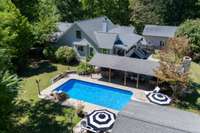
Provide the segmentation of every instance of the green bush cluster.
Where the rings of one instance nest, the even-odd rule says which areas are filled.
[[[46,59],[52,60],[50,61],[55,61],[59,63],[65,64],[69,64],[74,62],[75,60],[76,62],[76,54],[74,50],[72,50],[74,49],[67,46],[63,46],[58,48],[54,46],[50,46],[45,48],[44,47],[43,54]]]
[[[66,46],[61,46],[63,47],[58,48],[55,53],[56,60],[60,63],[65,64],[69,64],[75,61],[76,59],[76,54],[74,50],[72,50],[74,49]]]
[[[77,73],[82,75],[86,75],[90,74],[94,72],[94,67],[89,64],[86,62],[81,62],[77,68]]]
[[[56,57],[55,58],[55,53],[57,49],[56,47],[50,46],[45,48],[44,47],[43,54],[45,58],[50,60],[55,61]]]

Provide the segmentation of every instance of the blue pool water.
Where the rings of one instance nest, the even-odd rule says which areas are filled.
[[[61,90],[66,93],[72,98],[84,101],[90,103],[102,106],[113,109],[118,110],[120,110],[130,101],[131,97],[133,94],[132,92],[119,89],[111,87],[93,83],[83,81],[74,79],[71,79],[56,89],[57,90]]]

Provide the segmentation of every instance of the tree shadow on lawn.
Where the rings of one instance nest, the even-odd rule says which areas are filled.
[[[38,102],[37,102],[33,105],[25,101],[21,101],[17,103],[17,107],[14,116],[17,120],[18,117],[18,121],[21,119],[25,119],[25,122],[20,123],[19,121],[18,124],[17,124],[13,133],[71,133],[72,131],[72,127],[74,127],[78,118],[75,113],[74,109],[70,108],[63,107],[59,104],[43,100]],[[77,118],[75,121],[75,117]]]
[[[187,95],[181,99],[180,100],[176,105],[178,108],[185,109],[189,109],[194,111],[200,114],[200,84],[196,83],[192,83],[192,89],[194,89],[192,93]]]
[[[31,76],[40,74],[45,73],[49,73],[57,70],[57,67],[52,65],[48,60],[43,60],[36,62],[32,62],[31,65],[26,68],[24,68],[24,71],[20,73],[20,76],[25,77],[29,77]]]

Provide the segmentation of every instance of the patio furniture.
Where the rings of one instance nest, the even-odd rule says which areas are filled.
[[[147,95],[146,96],[150,102],[160,105],[169,105],[171,102],[171,98],[168,97],[168,96],[161,93],[153,92],[152,92]]]
[[[110,131],[112,128],[116,119],[116,115],[113,113],[105,109],[101,110],[95,110],[87,116],[87,125],[97,132],[101,133],[104,132]]]
[[[154,90],[152,91],[145,91],[145,95],[149,95],[148,94],[153,92],[154,93],[159,93],[160,91],[160,87],[156,86]]]
[[[54,92],[50,94],[54,99],[55,100],[62,102],[69,98],[70,97],[61,90],[57,91],[56,89],[55,91],[52,91]]]
[[[96,133],[96,131],[95,131],[90,127],[87,125],[87,121],[85,119],[81,121],[81,133]]]

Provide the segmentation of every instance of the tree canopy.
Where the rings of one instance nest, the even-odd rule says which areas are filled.
[[[174,25],[178,25],[188,19],[194,19],[199,17],[200,15],[200,1],[198,0],[151,0],[130,0],[131,18],[132,23],[141,31],[141,30],[145,23],[146,24],[157,24]]]
[[[0,48],[3,49],[4,49],[5,54],[11,58],[11,60],[14,64],[15,65],[19,67],[25,62],[27,53],[29,49],[32,45],[32,42],[30,41],[32,37],[32,34],[29,23],[25,17],[21,15],[19,11],[11,1],[7,0],[1,0],[0,11],[0,20],[1,18],[0,25],[0,39],[1,37],[0,44]]]
[[[189,50],[189,42],[187,38],[183,37],[178,37],[180,38],[173,38],[169,39],[165,48],[161,50],[159,55],[160,61],[160,66],[156,71],[155,69],[156,77],[158,77],[162,82],[166,82],[170,83],[171,87],[173,91],[173,97],[176,98],[180,97],[183,91],[187,89],[189,79],[188,75],[189,73],[185,71],[182,65],[183,61],[183,57],[187,55]]]
[[[200,60],[200,19],[196,19],[198,20],[188,20],[181,25],[178,29],[177,34],[177,36],[185,36],[190,40],[191,48],[193,56],[194,59],[196,60]]]

